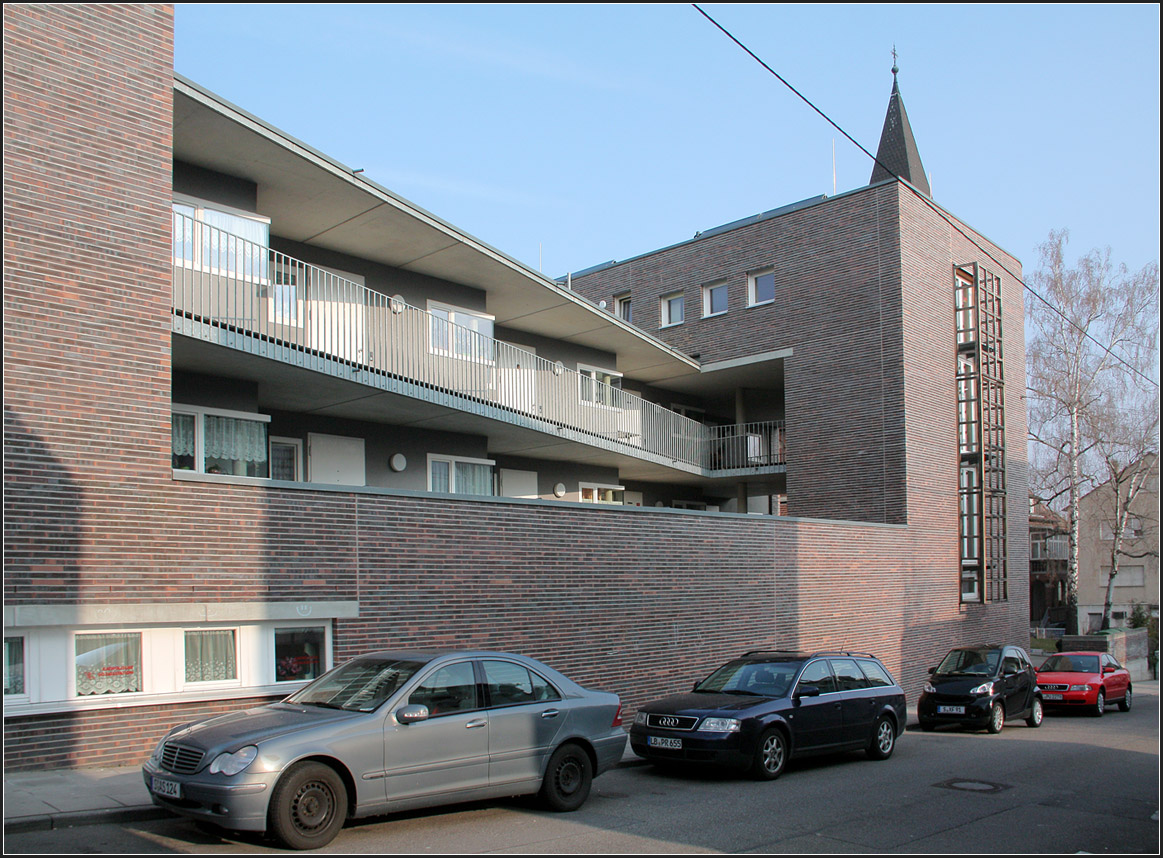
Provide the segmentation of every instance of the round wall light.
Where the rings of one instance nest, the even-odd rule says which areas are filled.
[[[391,470],[395,472],[401,472],[405,470],[407,465],[406,457],[400,453],[396,453],[391,456],[388,463]]]
[[[554,485],[553,492],[555,497],[559,498],[563,497],[566,491],[566,488],[564,484],[559,482]]]

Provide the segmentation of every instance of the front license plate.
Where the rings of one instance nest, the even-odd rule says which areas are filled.
[[[1044,693],[1043,698],[1047,700],[1062,700],[1064,695],[1056,693]]]
[[[938,714],[942,714],[961,715],[965,714],[965,706],[938,706]]]
[[[152,780],[152,788],[155,793],[160,796],[177,799],[181,799],[181,783],[154,777]]]
[[[652,736],[648,736],[648,746],[670,749],[681,750],[682,746],[682,739]]]

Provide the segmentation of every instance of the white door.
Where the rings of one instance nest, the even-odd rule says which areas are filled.
[[[364,439],[312,433],[308,436],[308,477],[310,482],[340,485],[362,486],[366,485]]]

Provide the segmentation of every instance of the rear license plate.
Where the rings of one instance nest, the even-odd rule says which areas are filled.
[[[682,749],[682,739],[652,736],[648,736],[648,746],[678,750]]]
[[[948,714],[961,715],[965,714],[965,706],[947,706],[938,706],[938,714]]]
[[[1047,700],[1062,700],[1064,695],[1056,693],[1043,693],[1043,698]]]
[[[181,799],[181,783],[154,777],[152,780],[152,789],[154,793],[160,796],[177,799]]]

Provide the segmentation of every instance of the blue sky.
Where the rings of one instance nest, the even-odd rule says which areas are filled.
[[[833,148],[837,193],[868,184],[872,161],[687,4],[613,5],[177,5],[176,71],[527,265],[552,277],[673,244],[711,227],[833,190]],[[1110,245],[1114,259],[1136,269],[1159,258],[1159,8],[1155,5],[704,5],[704,9],[862,145],[875,154],[891,88],[892,48],[898,50],[899,84],[936,201],[1021,260],[1029,273],[1038,265],[1037,247],[1052,229],[1069,228],[1073,254]]]

